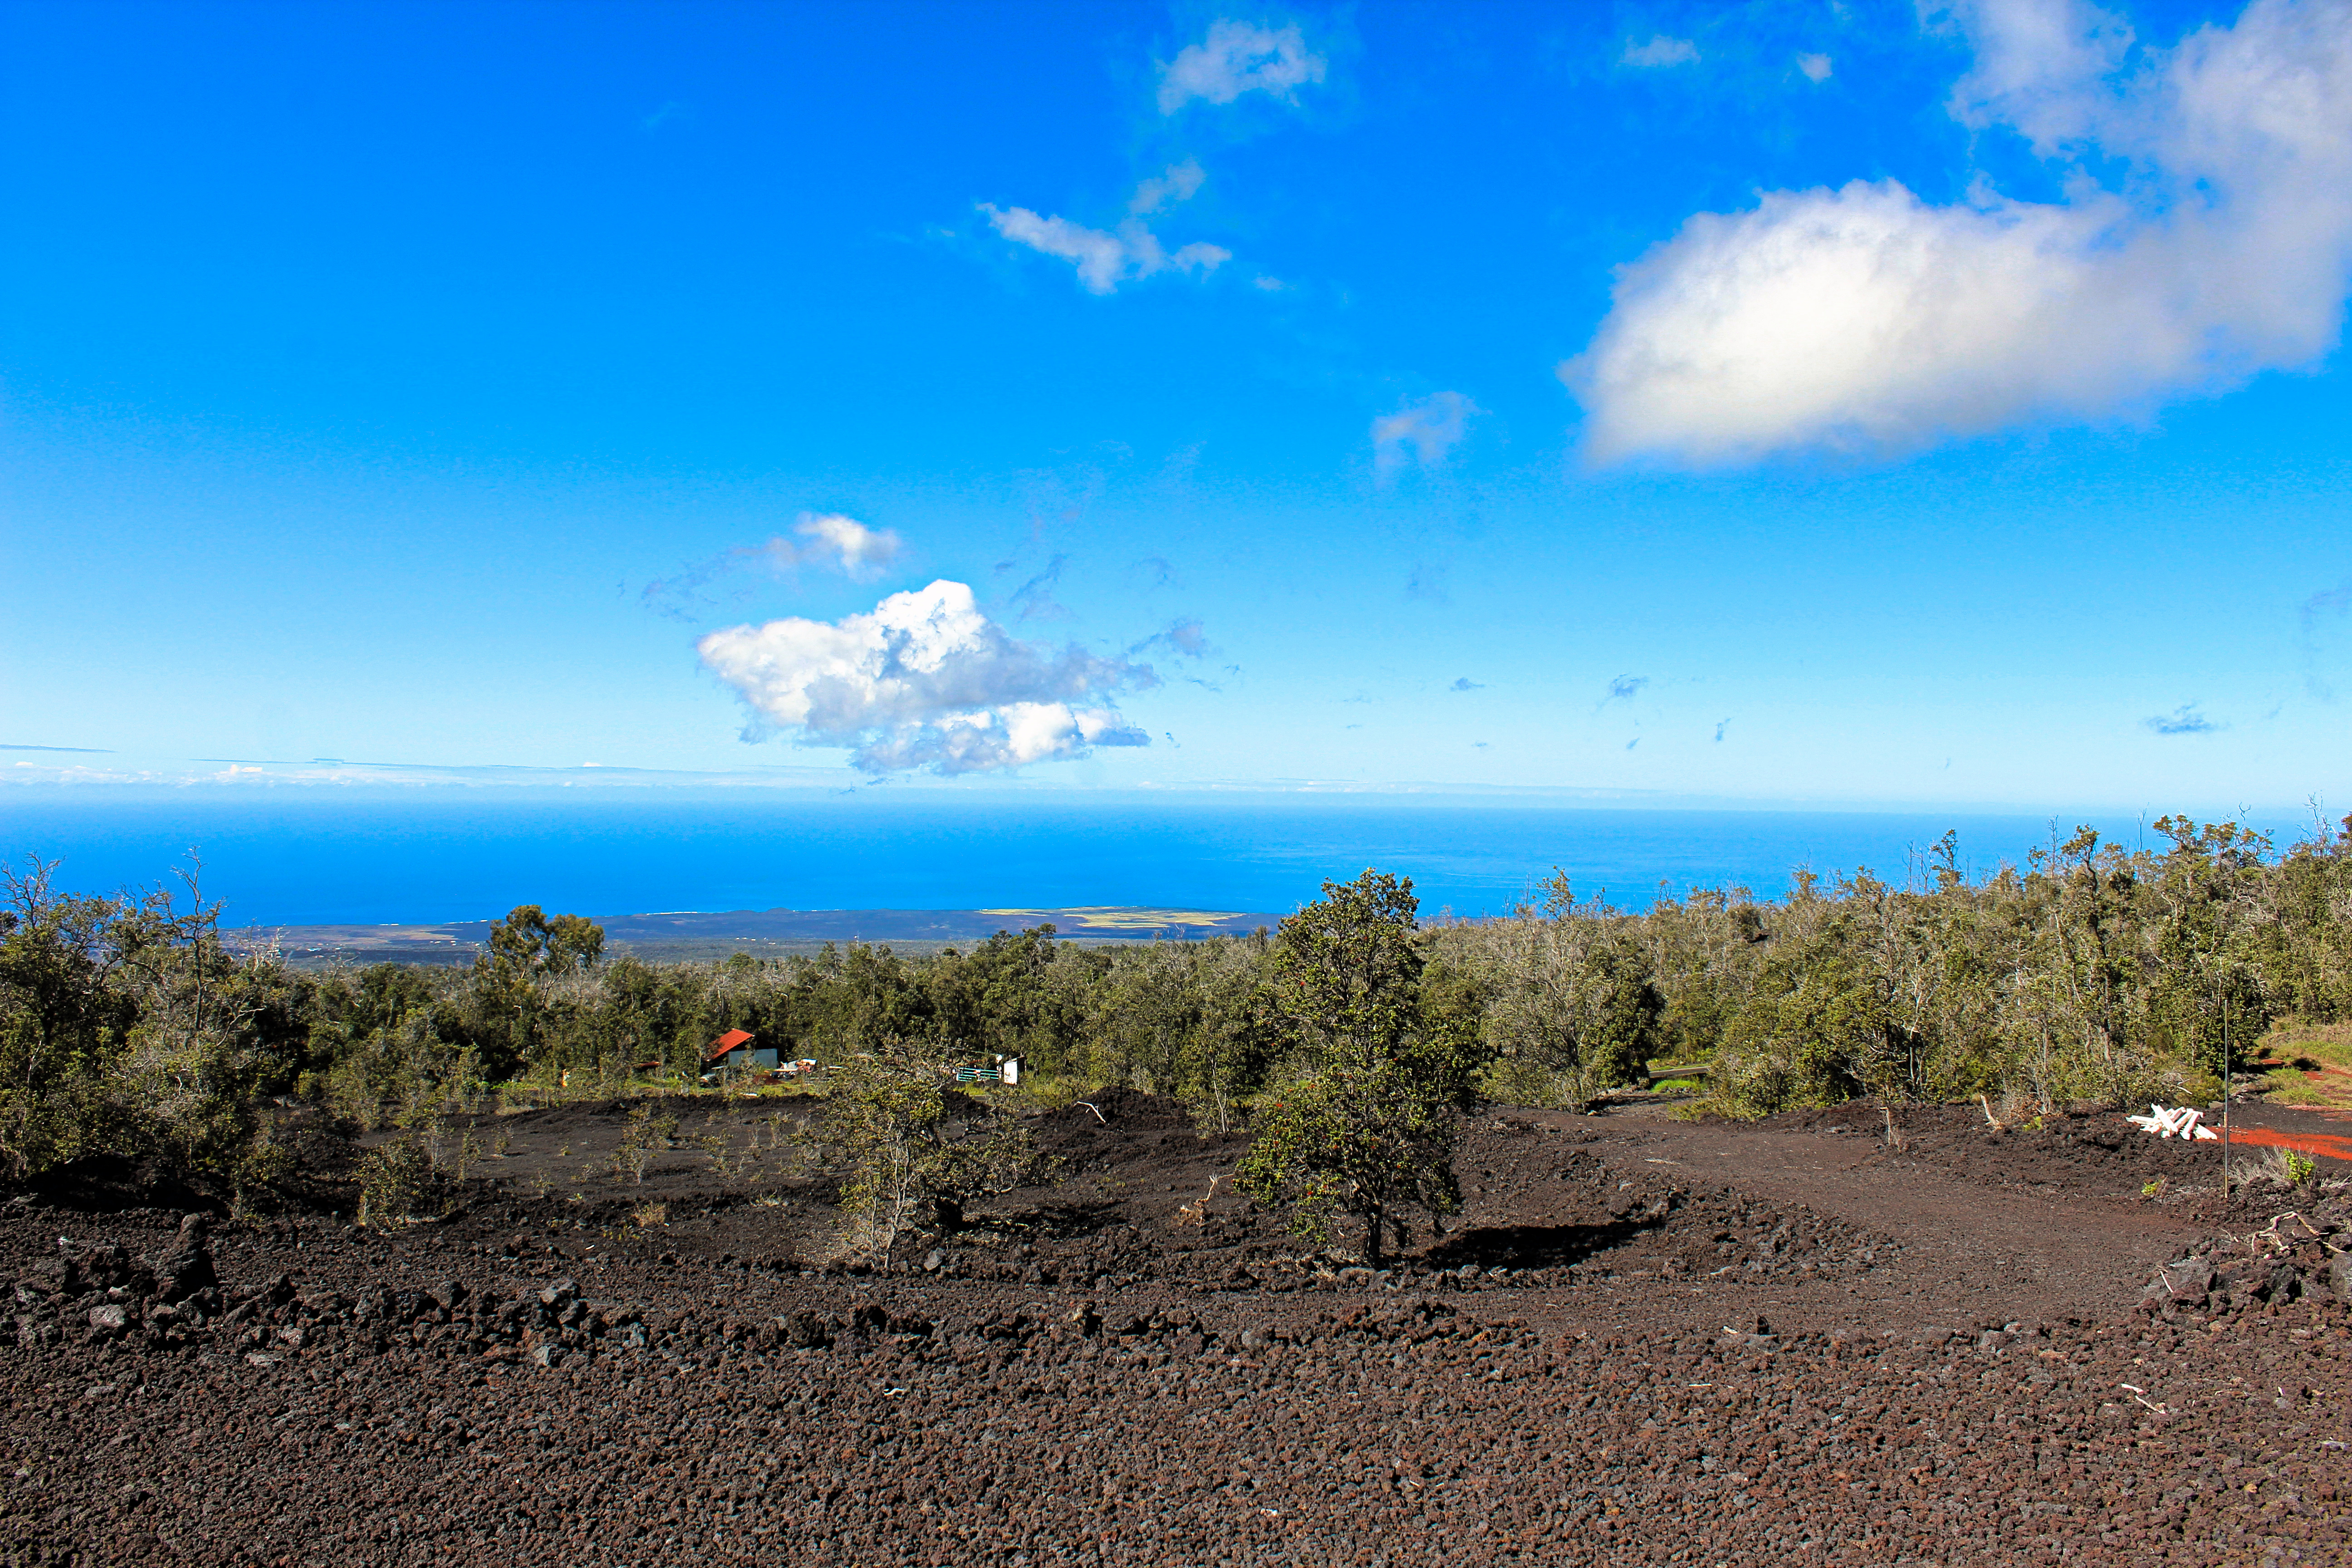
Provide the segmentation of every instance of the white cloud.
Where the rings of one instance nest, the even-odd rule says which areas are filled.
[[[1085,756],[1092,746],[1149,745],[1148,735],[1125,722],[1113,705],[1118,693],[1158,684],[1150,667],[1095,656],[1073,645],[1059,649],[1015,641],[978,609],[969,585],[944,580],[884,599],[875,610],[831,623],[793,617],[711,632],[696,645],[705,667],[735,689],[756,716],[747,739],[785,731],[808,743],[850,747],[854,765],[875,774],[924,767],[947,775]]]
[[[1978,47],[1978,67],[1953,95],[1952,112],[1970,125],[2013,125],[2046,156],[2068,161],[2069,198],[2051,205],[2015,201],[1983,188],[1964,205],[1933,206],[1894,181],[1766,195],[1751,212],[1702,215],[1620,275],[1612,310],[1585,353],[1560,369],[1589,411],[1588,451],[1598,461],[1644,456],[1709,467],[1811,447],[1885,455],[2035,422],[2102,420],[2144,414],[2164,398],[2218,392],[2263,369],[2307,366],[2336,341],[2352,253],[2352,8],[2325,0],[2254,0],[2233,27],[2208,26],[2122,73],[2130,35],[2096,10],[1989,0],[1961,15]],[[2114,160],[2129,170],[2120,191],[2095,185],[2083,165]]]
[[[1817,84],[1827,80],[1832,73],[1832,59],[1826,54],[1808,53],[1798,55],[1796,61],[1798,69],[1809,79]]]
[[[1623,64],[1637,68],[1668,68],[1698,62],[1699,51],[1691,40],[1657,35],[1637,46],[1629,39],[1621,58]]]
[[[648,609],[677,618],[692,620],[717,604],[712,589],[742,570],[762,568],[786,575],[804,566],[838,571],[855,581],[871,581],[899,558],[904,544],[894,530],[870,528],[845,515],[803,512],[793,531],[805,543],[777,535],[760,544],[738,546],[684,569],[670,577],[651,582],[642,590],[641,600]]]
[[[1188,159],[1182,163],[1170,165],[1161,175],[1149,178],[1139,183],[1128,208],[1131,216],[1141,216],[1156,211],[1171,201],[1186,201],[1196,194],[1205,178],[1205,174],[1197,161]]]
[[[1186,47],[1163,71],[1158,102],[1162,114],[1174,114],[1194,97],[1216,105],[1230,104],[1248,91],[1264,91],[1285,101],[1294,101],[1297,87],[1325,79],[1326,58],[1307,50],[1299,26],[1293,25],[1276,30],[1224,18],[1213,23],[1203,42]]]
[[[1140,183],[1129,204],[1129,216],[1112,231],[1090,228],[1059,216],[1043,216],[1023,206],[1002,210],[991,204],[979,205],[999,234],[1019,244],[1073,263],[1082,286],[1096,294],[1109,294],[1121,283],[1168,271],[1211,273],[1231,258],[1231,252],[1211,243],[1194,242],[1170,252],[1142,221],[1140,216],[1192,197],[1206,177],[1197,163],[1188,160]]]
[[[856,581],[871,581],[899,557],[904,544],[894,530],[872,530],[846,515],[803,513],[793,531],[809,542],[796,547],[780,537],[770,541],[763,550],[777,565],[788,568],[810,564],[837,570]]]
[[[1482,411],[1471,399],[1459,392],[1444,391],[1391,415],[1375,417],[1370,426],[1377,469],[1385,475],[1411,459],[1424,467],[1435,467],[1465,437],[1468,417]]]

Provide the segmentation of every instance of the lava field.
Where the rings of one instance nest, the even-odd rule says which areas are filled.
[[[1065,1179],[978,1208],[960,1233],[908,1239],[885,1268],[818,1268],[833,1222],[828,1181],[798,1166],[775,1103],[683,1102],[679,1141],[635,1183],[611,1174],[626,1107],[575,1104],[486,1121],[458,1212],[385,1236],[352,1226],[351,1139],[312,1128],[275,1214],[234,1219],[202,1184],[97,1162],[0,1200],[0,1253],[14,1302],[0,1329],[9,1455],[0,1460],[0,1560],[9,1563],[2352,1563],[2352,1169],[2332,1163],[2301,1190],[2257,1184],[2221,1204],[2215,1149],[2149,1139],[2109,1113],[1997,1131],[1969,1108],[1794,1115],[1755,1125],[1489,1109],[1465,1130],[1462,1214],[1381,1270],[1307,1246],[1226,1185],[1242,1139],[1201,1135],[1170,1102],[1109,1091],[1037,1121]]]

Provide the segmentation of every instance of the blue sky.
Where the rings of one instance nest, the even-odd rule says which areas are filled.
[[[2352,13],[2340,5],[2077,6],[1440,6],[10,5],[0,23],[0,743],[14,779],[270,779],[467,778],[469,767],[606,768],[804,784],[1100,789],[1307,782],[1559,788],[1711,799],[2215,807],[2347,796],[2352,588],[2341,312],[2352,264]]]

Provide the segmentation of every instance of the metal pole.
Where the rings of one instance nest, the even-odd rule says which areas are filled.
[[[2231,1153],[2232,1057],[2230,1026],[2229,1002],[2225,994],[2222,1003],[2222,1019],[2224,1046],[2222,1157],[2223,1187],[2222,1195],[2225,1207],[2229,1200],[2231,1190]]]

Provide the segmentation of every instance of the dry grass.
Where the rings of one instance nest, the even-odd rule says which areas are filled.
[[[2255,1066],[2263,1070],[2263,1095],[2270,1102],[2277,1105],[2324,1108],[2352,1108],[2352,1024],[2282,1026],[2273,1029],[2261,1044]]]

